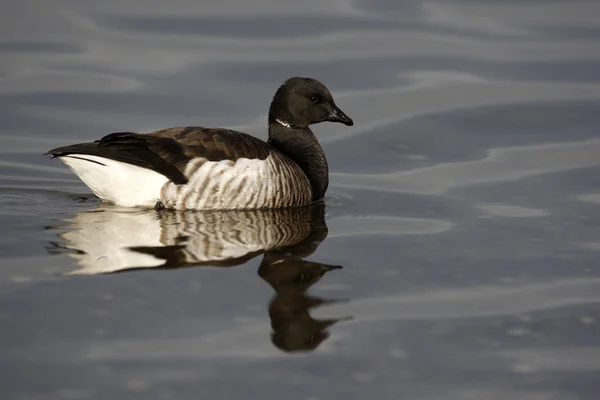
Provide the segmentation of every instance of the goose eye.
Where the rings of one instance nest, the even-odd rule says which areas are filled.
[[[314,103],[318,102],[319,100],[319,96],[315,95],[311,95],[313,96],[310,96],[310,101]]]

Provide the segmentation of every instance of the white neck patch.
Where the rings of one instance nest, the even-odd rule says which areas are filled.
[[[292,126],[292,125],[279,119],[275,119],[276,122],[283,126],[287,128],[291,128]]]

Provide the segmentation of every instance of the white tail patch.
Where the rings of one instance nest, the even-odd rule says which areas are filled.
[[[78,154],[59,157],[93,192],[98,197],[122,206],[129,207],[139,206],[144,207],[154,207],[160,198],[161,188],[168,181],[167,177],[154,171],[129,164],[97,156]]]

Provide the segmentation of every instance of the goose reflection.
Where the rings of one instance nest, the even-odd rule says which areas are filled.
[[[343,267],[306,261],[296,256],[287,256],[281,251],[273,251],[265,254],[259,270],[259,275],[270,284],[276,293],[269,304],[269,315],[273,332],[271,337],[273,344],[282,350],[289,352],[315,350],[329,335],[328,328],[338,322],[349,318],[329,319],[317,320],[310,315],[309,310],[335,301],[307,295],[308,288],[317,282],[328,272]]]
[[[102,205],[95,209],[78,213],[63,225],[49,228],[66,230],[58,235],[62,240],[51,243],[52,252],[65,253],[76,260],[79,268],[66,275],[87,275],[106,274],[144,269],[164,269],[200,266],[230,267],[244,264],[252,258],[264,255],[257,274],[275,290],[268,309],[272,327],[271,342],[284,352],[304,352],[314,350],[330,336],[328,329],[336,323],[348,318],[328,319],[315,319],[309,314],[313,309],[336,301],[308,295],[308,290],[327,273],[343,267],[304,260],[315,252],[328,234],[325,218],[325,204],[320,202],[307,207],[274,210],[216,211],[207,212],[155,210],[138,211]]]

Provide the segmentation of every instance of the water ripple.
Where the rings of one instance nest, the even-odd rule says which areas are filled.
[[[338,173],[332,174],[332,180],[336,186],[344,187],[424,194],[440,195],[464,186],[495,182],[516,180],[531,176],[600,164],[600,139],[579,142],[559,144],[549,144],[492,149],[487,157],[480,160],[441,164],[407,171],[378,174],[350,174]]]

